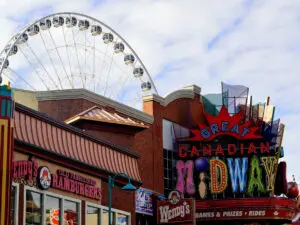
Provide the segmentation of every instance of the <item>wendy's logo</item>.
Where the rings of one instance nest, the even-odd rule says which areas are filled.
[[[43,189],[44,190],[48,189],[51,185],[51,173],[48,167],[44,166],[43,166],[39,168],[38,179],[38,183],[39,187]]]

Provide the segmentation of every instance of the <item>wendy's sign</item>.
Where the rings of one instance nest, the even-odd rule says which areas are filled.
[[[178,204],[173,204],[167,200],[159,201],[158,200],[157,207],[157,223],[160,224],[166,224],[184,222],[192,222],[194,218],[193,219],[194,211],[194,200],[192,199],[181,199],[176,203]]]
[[[194,129],[190,132],[195,136],[188,139],[191,141],[211,141],[217,137],[227,135],[234,137],[238,140],[260,139],[263,137],[255,133],[261,128],[256,126],[251,126],[251,122],[246,122],[248,123],[241,124],[241,120],[243,116],[243,112],[242,111],[232,116],[229,115],[228,111],[224,105],[223,105],[218,116],[216,117],[209,114],[205,112],[205,116],[208,122],[208,125],[198,124],[199,129]]]

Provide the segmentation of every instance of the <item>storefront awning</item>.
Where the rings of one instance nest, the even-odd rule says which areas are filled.
[[[133,179],[140,182],[141,180],[138,163],[139,154],[132,151],[100,139],[96,136],[87,133],[64,123],[50,118],[44,114],[38,112],[18,104],[16,106],[14,117],[14,136],[16,140],[41,148],[54,153],[89,165],[112,173],[116,173],[123,172],[129,175]]]

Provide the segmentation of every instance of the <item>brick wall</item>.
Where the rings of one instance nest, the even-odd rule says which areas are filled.
[[[129,147],[141,154],[139,164],[143,185],[142,187],[150,189],[160,193],[164,193],[164,172],[163,157],[162,120],[165,119],[177,123],[185,127],[191,128],[196,127],[199,122],[204,123],[203,106],[200,102],[200,96],[196,94],[194,99],[183,98],[175,100],[166,106],[162,106],[160,103],[153,101],[144,102],[143,107],[143,111],[154,116],[154,121],[149,129],[141,130],[137,131],[127,127],[126,129],[110,125],[101,128],[87,123],[77,124],[78,127],[108,140],[119,144],[125,147]],[[83,99],[75,100],[45,101],[39,103],[39,107],[40,111],[44,112],[57,119],[63,120],[75,115],[95,105],[96,104]],[[134,197],[132,193],[125,193],[117,188],[113,192],[113,207],[126,211],[134,212]],[[107,197],[105,193],[107,193],[107,184],[103,183],[104,195],[103,203],[106,205]],[[135,217],[132,217],[132,224],[135,225]]]
[[[50,116],[58,120],[63,121],[81,112],[90,108],[96,104],[87,100],[83,99],[64,99],[62,100],[47,100],[39,101],[38,104],[38,108],[40,112],[45,113]]]
[[[160,193],[164,193],[164,172],[163,157],[162,120],[165,119],[179,124],[185,127],[192,128],[197,126],[197,124],[204,121],[203,110],[203,106],[200,102],[200,96],[196,94],[194,99],[190,99],[184,98],[175,100],[166,106],[163,106],[157,102],[153,101],[144,102],[143,111],[154,116],[154,121],[149,129],[138,133],[135,136],[134,150],[141,153],[141,157],[139,161],[140,164],[141,174],[143,181],[143,187],[154,190]]]

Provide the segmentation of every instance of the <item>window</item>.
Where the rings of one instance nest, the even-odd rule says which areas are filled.
[[[86,223],[86,224],[91,225],[100,225],[100,209],[95,207],[88,206],[87,208]]]
[[[25,225],[57,225],[61,224],[66,225],[80,225],[80,201],[75,199],[71,199],[52,193],[44,191],[39,191],[33,188],[27,188],[26,193],[26,206]]]
[[[108,220],[109,216],[108,215],[108,208],[103,206],[95,205],[97,204],[87,203],[86,212],[86,225],[109,225]],[[129,213],[115,209],[112,209],[111,216],[112,220],[111,220],[113,225],[129,225],[130,223],[130,213]]]
[[[17,223],[17,209],[18,203],[17,205],[18,200],[18,196],[17,192],[18,192],[17,186],[13,185],[12,187],[11,198],[11,223],[9,224],[14,225],[18,224]]]
[[[176,152],[170,150],[164,149],[164,189],[165,195],[168,195],[169,192],[175,188],[176,182],[176,173],[175,175],[176,169],[175,170],[176,164]]]
[[[66,223],[69,225],[78,225],[79,219],[78,215],[79,213],[79,208],[78,203],[66,200],[64,202],[64,220],[68,222]]]
[[[42,195],[39,193],[28,190],[26,192],[26,213],[25,224],[28,225],[42,225]]]
[[[128,225],[129,224],[128,217],[129,216],[119,213],[117,213],[117,220],[116,218],[117,222],[117,225]]]
[[[101,224],[102,225],[108,225],[109,220],[108,219],[108,210],[103,209],[102,213]],[[112,220],[112,224],[115,224],[115,212],[112,212],[112,216],[111,214]]]
[[[48,225],[59,224],[60,222],[60,216],[61,204],[61,200],[58,198],[50,196],[47,195],[45,199],[45,212],[46,210],[45,219],[45,224]]]
[[[164,193],[166,196],[170,193],[169,192],[175,189],[177,177],[176,179],[176,172],[177,148],[176,139],[179,138],[184,138],[189,136],[189,131],[188,129],[170,121],[163,119],[163,145],[164,167]]]

